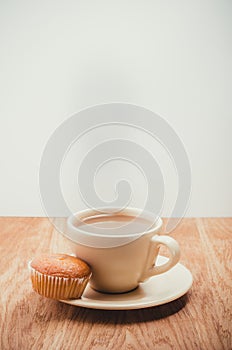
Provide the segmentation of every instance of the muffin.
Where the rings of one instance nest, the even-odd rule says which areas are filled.
[[[81,297],[91,276],[91,270],[87,263],[80,259],[66,254],[52,254],[50,255],[42,255],[33,259],[29,264],[29,268],[31,272],[31,278],[33,289],[42,296],[55,299],[76,299]]]

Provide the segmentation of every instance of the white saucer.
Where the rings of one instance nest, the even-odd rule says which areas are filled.
[[[62,302],[76,306],[95,309],[116,310],[124,310],[145,308],[164,304],[174,300],[182,296],[190,289],[193,280],[191,272],[185,267],[179,263],[177,265],[167,272],[149,279],[146,283],[141,283],[138,288],[128,293],[116,294],[107,294],[98,292],[94,290],[88,285],[81,299],[67,300],[59,300]],[[162,264],[168,260],[168,259],[160,255],[157,260],[158,265]]]

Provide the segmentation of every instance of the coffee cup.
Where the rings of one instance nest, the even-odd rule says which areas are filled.
[[[123,210],[117,208],[94,210],[90,209],[79,212],[71,216],[67,219],[66,226],[65,237],[69,239],[71,246],[71,252],[88,263],[92,270],[92,276],[90,282],[90,286],[97,291],[111,293],[121,293],[130,291],[134,289],[141,283],[145,282],[147,279],[170,270],[179,261],[180,255],[180,251],[178,243],[171,237],[164,235],[160,235],[162,224],[161,218],[135,208],[127,208]],[[161,245],[167,247],[169,254],[169,260],[162,265],[156,265],[156,261],[159,251]]]

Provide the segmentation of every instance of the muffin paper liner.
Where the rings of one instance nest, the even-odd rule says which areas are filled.
[[[31,273],[31,277],[32,285],[33,289],[38,293],[43,296],[54,299],[77,299],[81,297],[84,291],[91,276],[91,274],[80,278],[71,278],[73,277],[67,278],[63,277],[51,276],[41,273],[32,268],[29,261],[28,267]]]

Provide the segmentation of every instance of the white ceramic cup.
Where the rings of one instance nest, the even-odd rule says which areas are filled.
[[[163,235],[159,235],[162,225],[162,220],[157,218],[152,228],[144,232],[126,235],[114,235],[105,233],[103,234],[99,233],[83,232],[76,224],[76,220],[82,220],[99,214],[99,211],[89,210],[84,210],[68,218],[65,235],[71,242],[71,249],[73,254],[87,262],[92,267],[92,276],[90,282],[91,287],[101,292],[116,293],[126,292],[134,289],[142,282],[151,277],[166,272],[179,262],[180,254],[179,244],[171,237]],[[161,266],[156,266],[155,264],[158,254],[160,245],[164,245],[168,248],[170,255],[169,260]],[[125,215],[136,216],[140,211],[134,208],[128,208],[122,212]],[[151,218],[151,214],[143,213],[144,217]],[[108,212],[112,213],[112,207]],[[115,208],[113,212],[118,212]]]

